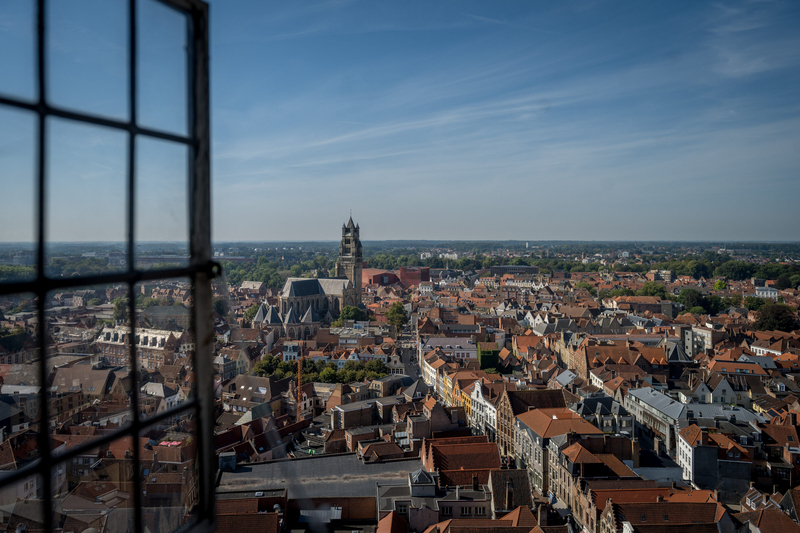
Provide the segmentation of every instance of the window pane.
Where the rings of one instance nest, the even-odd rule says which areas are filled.
[[[129,39],[127,18],[128,6],[125,0],[60,0],[48,3],[46,26],[48,33],[47,37],[48,99],[50,103],[97,115],[102,115],[125,120],[129,117],[128,92]]]
[[[136,143],[136,219],[135,223],[136,255],[136,268],[150,268],[184,266],[188,265],[188,238],[189,232],[188,215],[188,150],[185,145],[139,136]]]
[[[29,100],[35,100],[38,92],[36,85],[36,3],[32,0],[0,1],[0,51],[2,58],[0,65],[0,93]]]
[[[3,191],[0,201],[0,244],[0,283],[27,280],[35,278],[36,258],[36,233],[35,224],[36,188],[35,168],[36,116],[32,113],[0,106],[0,122],[3,126],[0,130],[0,185]]]
[[[46,304],[47,330],[49,339],[47,363],[53,377],[50,389],[50,427],[53,432],[52,440],[70,448],[104,436],[115,430],[129,426],[133,418],[130,400],[130,391],[133,386],[129,353],[130,331],[129,327],[128,292],[126,285],[97,285],[78,289],[49,292]]]
[[[4,374],[0,391],[0,399],[4,406],[4,421],[0,426],[0,430],[4,437],[4,442],[0,442],[0,451],[5,459],[0,469],[11,471],[26,467],[39,457],[37,428],[40,420],[41,397],[42,391],[41,382],[40,351],[36,335],[37,327],[37,303],[35,295],[30,293],[21,293],[0,296],[0,365],[8,365],[8,371]],[[18,489],[17,495],[26,494],[30,497],[40,497],[27,492],[22,484]],[[4,493],[0,490],[0,507]]]
[[[46,247],[46,272],[51,278],[70,277],[125,269],[127,193],[126,164],[126,134],[115,130],[58,119],[48,119]]]
[[[142,517],[144,526],[154,533],[175,531],[179,526],[195,521],[197,513],[198,487],[198,467],[196,459],[197,440],[194,411],[190,410],[174,419],[171,423],[148,427],[141,435],[141,441],[145,442],[142,457],[143,474],[142,478],[143,500]]]
[[[24,531],[28,532],[43,531],[44,512],[45,508],[42,481],[41,475],[31,475],[15,483],[14,491],[6,490],[0,492],[0,501],[4,513],[8,518],[5,531],[12,532]],[[54,494],[56,490],[56,482],[63,484],[64,476],[62,471],[60,476],[57,470],[53,472]]]
[[[134,511],[134,478],[136,470],[134,462],[134,439],[130,437],[122,437],[111,442],[86,451],[73,458],[56,464],[56,468],[62,471],[65,479],[60,491],[55,492],[53,503],[53,526],[67,531],[86,531],[90,528],[100,531],[131,531]]]
[[[191,285],[187,279],[171,279],[140,283],[135,286],[137,306],[137,322],[136,341],[142,376],[140,386],[140,413],[146,418],[177,407],[194,397],[194,387],[193,358],[195,350],[195,340],[191,325],[192,301]]]
[[[139,125],[178,134],[186,134],[188,126],[187,107],[187,84],[188,78],[187,63],[187,21],[184,15],[154,0],[140,0],[137,4],[138,30],[137,37],[137,58],[138,62],[137,91],[137,118]]]

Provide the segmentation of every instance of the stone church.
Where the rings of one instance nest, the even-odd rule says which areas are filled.
[[[315,334],[323,322],[331,323],[345,306],[358,306],[361,302],[361,288],[363,257],[359,226],[353,222],[352,216],[346,225],[342,225],[342,237],[339,249],[339,257],[336,263],[334,278],[288,278],[278,298],[278,305],[268,307],[262,304],[253,321],[253,327],[282,325],[284,335],[293,339],[302,339]]]

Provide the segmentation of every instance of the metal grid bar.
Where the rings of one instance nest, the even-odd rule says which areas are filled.
[[[42,286],[47,291],[62,288],[74,288],[92,285],[122,283],[138,283],[144,281],[160,280],[165,278],[188,277],[201,269],[213,277],[218,271],[218,263],[212,262],[202,267],[183,267],[170,269],[112,273],[87,276],[66,278],[62,280],[51,279],[43,276],[40,279],[22,282],[0,284],[0,295],[5,295],[26,292],[37,292]]]
[[[45,0],[37,0],[37,65],[39,98],[38,115],[37,149],[38,217],[37,237],[38,241],[37,253],[38,281],[43,281],[45,261],[44,250],[44,239],[46,195],[45,173],[46,169],[46,114],[41,111],[46,102],[45,27]],[[39,467],[42,480],[44,509],[43,524],[45,531],[52,531],[52,480],[50,458],[49,419],[49,400],[46,388],[47,376],[46,364],[47,338],[43,330],[46,320],[44,303],[47,293],[43,285],[36,286],[39,332],[40,366],[40,383],[42,395],[40,402],[39,444],[38,448],[42,460]]]
[[[136,134],[130,131],[128,136],[127,159],[128,196],[127,209],[127,237],[128,241],[127,258],[128,272],[134,271],[135,245],[136,173]],[[133,406],[133,428],[140,428],[139,365],[136,338],[136,305],[134,293],[135,284],[129,280],[128,285],[130,336],[129,362],[134,385],[131,390],[131,402]],[[136,0],[129,0],[129,105],[129,120],[132,125],[137,124],[137,37]],[[133,436],[133,459],[135,467],[134,488],[134,531],[143,531],[142,522],[142,500],[141,455],[137,429]]]
[[[100,126],[124,130],[136,135],[143,135],[179,143],[192,145],[196,143],[195,139],[175,134],[138,126],[132,122],[119,120],[87,114],[41,103],[32,103],[10,97],[0,96],[0,104],[20,108],[61,118],[73,120]]]
[[[208,6],[200,0],[156,0],[179,11],[187,17],[189,129],[191,136],[183,136],[137,126],[137,62],[136,0],[129,0],[129,91],[130,121],[121,121],[50,106],[46,97],[46,16],[47,0],[37,0],[37,73],[38,97],[35,103],[0,95],[0,105],[23,109],[37,114],[38,121],[36,166],[38,195],[37,216],[37,275],[35,280],[0,285],[0,295],[31,292],[37,296],[37,315],[40,326],[40,362],[41,400],[38,444],[41,458],[5,477],[2,484],[7,486],[35,473],[42,477],[44,513],[43,524],[45,530],[53,530],[52,468],[79,455],[120,438],[131,437],[134,442],[135,530],[143,531],[140,455],[138,436],[145,429],[177,415],[194,411],[197,420],[198,446],[196,458],[200,473],[198,511],[198,521],[191,525],[179,526],[180,530],[212,531],[214,527],[214,497],[213,394],[204,393],[213,390],[213,369],[211,363],[213,340],[213,324],[211,318],[211,279],[221,271],[219,265],[211,261],[210,224],[210,191],[208,67]],[[138,281],[190,276],[194,289],[193,324],[196,340],[194,363],[197,378],[196,399],[153,417],[142,419],[139,409],[138,358],[135,342],[130,343],[130,361],[135,382],[132,391],[133,422],[129,425],[103,437],[54,457],[51,453],[49,435],[50,410],[47,383],[46,299],[49,292],[56,289],[99,284],[126,283],[129,293],[130,339],[135,339],[135,310],[134,287]],[[52,116],[128,131],[127,270],[123,272],[56,280],[45,277],[45,265],[47,121]],[[135,270],[135,177],[136,138],[140,135],[185,144],[190,148],[189,189],[192,218],[190,228],[190,265],[184,268],[144,271]]]

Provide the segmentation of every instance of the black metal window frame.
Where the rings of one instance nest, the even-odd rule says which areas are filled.
[[[197,520],[180,527],[181,530],[214,531],[214,480],[216,473],[213,438],[214,408],[212,355],[213,349],[212,289],[211,280],[221,272],[220,266],[212,260],[210,233],[210,152],[208,22],[208,5],[200,0],[154,0],[185,15],[187,22],[187,91],[188,135],[179,135],[140,126],[137,122],[137,0],[128,0],[129,61],[129,117],[127,121],[101,117],[49,104],[47,99],[46,36],[46,13],[48,0],[37,0],[36,25],[36,50],[38,99],[29,101],[0,94],[0,106],[26,110],[37,115],[36,156],[37,207],[36,220],[36,254],[37,274],[34,280],[0,284],[0,295],[31,293],[36,295],[39,332],[39,363],[40,399],[38,447],[40,458],[28,465],[3,477],[2,486],[12,485],[31,475],[40,475],[42,484],[43,524],[46,531],[53,531],[53,501],[51,472],[57,465],[122,437],[132,437],[135,443],[142,430],[178,415],[194,414],[196,422],[198,477]],[[131,318],[130,364],[137,383],[131,388],[132,423],[117,431],[53,456],[49,436],[49,404],[47,382],[47,337],[42,329],[46,323],[45,299],[50,291],[98,284],[125,283],[132,297],[137,282],[189,277],[193,290],[192,324],[196,348],[193,363],[196,381],[194,398],[174,408],[144,419],[140,413],[138,375],[140,367],[135,341],[136,298],[130,297],[128,313]],[[122,272],[62,279],[48,278],[45,274],[45,234],[47,186],[47,117],[56,117],[79,123],[106,127],[127,133],[127,270]],[[136,141],[138,137],[166,140],[186,146],[189,152],[188,178],[189,210],[189,263],[187,267],[155,270],[137,270],[135,266]],[[134,531],[143,531],[140,446],[136,445],[132,449],[136,475],[134,479]]]

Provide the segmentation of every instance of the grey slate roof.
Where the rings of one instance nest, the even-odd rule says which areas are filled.
[[[269,324],[282,324],[283,322],[280,314],[275,306],[270,306],[263,321]]]
[[[253,319],[253,322],[258,323],[259,323],[263,322],[267,312],[264,304],[262,303],[259,307],[257,312]]]
[[[429,473],[422,469],[418,469],[410,474],[412,483],[417,484],[432,484],[433,480]]]
[[[301,297],[322,294],[323,292],[322,287],[317,279],[299,278],[291,278],[291,277],[286,280],[282,293],[282,297]]]
[[[310,306],[306,312],[303,316],[300,322],[306,324],[311,323],[318,322],[319,320],[316,314]]]
[[[320,278],[318,281],[324,294],[329,295],[336,295],[341,296],[345,290],[352,287],[351,282],[346,278]]]
[[[284,323],[289,324],[294,324],[299,322],[297,316],[294,311],[293,307],[292,306],[284,319]]]
[[[403,391],[403,393],[407,398],[424,397],[428,392],[428,387],[422,379],[418,379],[410,386]]]

